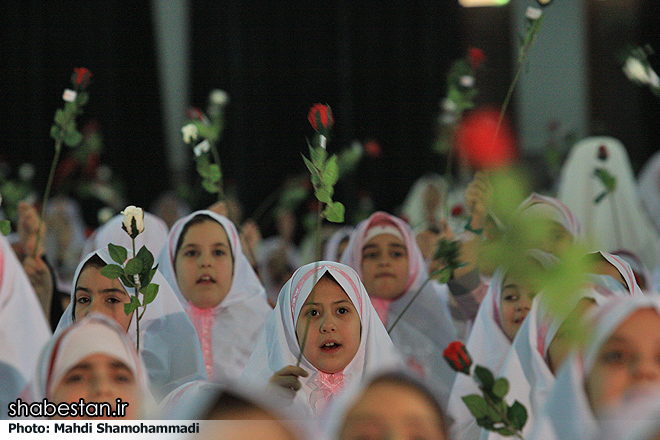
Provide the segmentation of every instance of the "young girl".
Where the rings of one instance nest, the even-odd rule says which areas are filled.
[[[2,384],[0,388],[0,419],[6,419],[8,404],[20,397],[24,400],[30,399],[29,386],[30,375],[36,368],[39,352],[51,336],[51,331],[42,308],[32,287],[21,265],[6,238],[0,233],[0,376]]]
[[[137,354],[133,343],[116,321],[112,320],[101,314],[93,314],[82,319],[53,337],[42,351],[40,358],[36,381],[38,401],[45,399],[55,404],[78,402],[82,399],[87,403],[100,403],[104,405],[95,405],[83,411],[77,406],[74,413],[64,413],[48,414],[51,418],[59,419],[76,418],[110,419],[118,417],[128,419],[144,418],[152,404],[145,367]]]
[[[449,438],[446,431],[445,417],[437,399],[425,384],[401,371],[394,370],[390,371],[382,371],[356,384],[352,384],[351,388],[334,403],[325,424],[328,440],[350,440],[365,439],[380,440],[400,438],[411,439],[444,440]]]
[[[259,333],[271,309],[267,302],[265,291],[251,265],[243,253],[238,232],[233,224],[228,218],[207,210],[195,212],[177,221],[170,232],[168,243],[158,258],[159,267],[175,290],[180,301],[194,325],[200,342],[209,380],[218,381],[238,379],[253,349]]]
[[[456,332],[447,303],[439,289],[445,289],[445,298],[447,293],[446,287],[429,282],[413,302],[412,299],[428,278],[425,263],[409,227],[404,221],[384,212],[377,212],[357,226],[342,257],[342,262],[352,267],[361,277],[373,304],[386,328],[391,329],[390,335],[395,346],[402,354],[410,369],[428,380],[445,405],[455,374],[439,355],[456,337]],[[411,305],[395,326],[394,324],[408,304]]]
[[[650,392],[660,386],[660,298],[656,293],[647,296],[616,298],[594,312],[588,321],[588,327],[591,331],[585,346],[580,350],[571,354],[558,376],[545,408],[534,429],[533,438],[547,440],[570,438],[589,438],[597,433],[600,423],[613,415],[609,412],[612,408],[625,406],[627,400]]]
[[[341,264],[322,260],[299,268],[285,285],[279,295],[277,305],[267,321],[241,378],[241,383],[261,388],[269,383],[287,394],[281,399],[290,405],[293,398],[294,410],[311,417],[322,411],[333,396],[340,393],[345,386],[353,381],[359,381],[365,373],[373,369],[398,362],[392,343],[377,315],[358,276],[351,268]]]
[[[146,365],[154,397],[159,400],[175,388],[189,381],[207,379],[200,347],[197,341],[194,327],[178,302],[174,292],[161,273],[157,270],[152,282],[159,285],[159,291],[154,301],[148,305],[140,322],[140,352]],[[73,323],[94,312],[103,314],[112,318],[119,324],[133,341],[137,341],[136,324],[136,311],[129,316],[124,311],[124,304],[130,301],[130,295],[134,295],[134,289],[125,287],[118,279],[112,280],[102,275],[100,270],[107,264],[114,263],[106,247],[86,256],[77,268],[71,293],[71,301],[61,319],[56,332],[60,332]]]
[[[487,292],[476,316],[474,325],[467,342],[466,347],[473,360],[473,364],[483,366],[495,372],[500,370],[517,332],[531,308],[533,297],[538,293],[511,270],[501,266],[495,271]],[[474,418],[461,398],[470,394],[479,393],[477,385],[472,378],[465,375],[457,375],[449,399],[448,411],[452,421],[451,428],[452,438],[460,439],[467,438],[478,438],[481,429],[474,423]],[[551,268],[558,260],[550,254],[537,250],[532,250],[528,252],[530,260],[537,262],[542,268]]]

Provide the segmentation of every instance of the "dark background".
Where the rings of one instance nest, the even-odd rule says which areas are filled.
[[[236,186],[247,215],[289,175],[305,171],[300,152],[306,152],[305,137],[310,135],[306,112],[314,101],[331,105],[337,122],[330,150],[336,151],[349,145],[352,139],[375,139],[383,146],[383,158],[363,163],[356,174],[338,187],[339,197],[351,210],[360,191],[367,190],[376,201],[376,208],[390,210],[401,202],[412,182],[426,171],[443,172],[443,160],[431,151],[439,102],[445,93],[445,75],[451,61],[463,55],[468,46],[480,46],[489,55],[489,67],[481,81],[479,101],[501,104],[511,77],[511,47],[509,7],[477,11],[465,10],[452,0],[418,1],[241,1],[191,1],[192,105],[204,107],[210,89],[224,88],[230,95],[225,136],[220,149],[227,182]],[[124,182],[129,203],[148,207],[157,195],[169,187],[171,181],[166,164],[151,7],[145,0],[43,1],[3,1],[0,17],[2,97],[0,114],[3,130],[1,155],[12,167],[28,161],[37,165],[36,188],[44,188],[53,152],[49,131],[54,111],[62,105],[61,92],[68,85],[72,67],[87,66],[94,74],[89,104],[79,122],[97,119],[103,132],[105,149],[102,158]],[[657,148],[659,101],[645,89],[629,85],[623,77],[614,86],[633,94],[639,103],[637,114],[628,115],[636,124],[622,124],[615,105],[597,93],[590,112],[598,119],[598,128],[622,139],[629,150],[636,171]],[[604,14],[611,14],[597,1],[590,1],[590,41],[592,78],[604,77],[621,67],[602,63],[598,57],[607,52],[607,26],[600,26]],[[636,1],[640,19],[626,36],[632,44],[657,41],[658,1]]]

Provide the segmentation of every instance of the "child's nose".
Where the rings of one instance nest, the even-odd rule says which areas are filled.
[[[648,359],[640,359],[634,367],[634,375],[635,379],[645,381],[660,381],[660,362],[656,359],[650,358]]]
[[[320,329],[322,334],[323,333],[327,333],[334,332],[336,331],[336,325],[333,319],[329,318],[326,318],[322,320]]]

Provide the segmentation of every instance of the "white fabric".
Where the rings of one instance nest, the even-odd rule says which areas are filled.
[[[650,387],[644,394],[629,397],[619,404],[613,406],[599,424],[599,432],[590,439],[593,440],[657,440],[660,436],[660,386]]]
[[[129,235],[123,231],[122,226],[124,215],[119,213],[95,231],[86,241],[84,246],[82,255],[86,255],[97,249],[107,247],[109,243],[122,246],[128,249],[132,249],[132,241]],[[145,244],[154,256],[158,256],[161,250],[167,242],[168,234],[168,229],[166,224],[163,220],[151,213],[145,211],[144,216],[144,231],[136,237],[135,242],[137,251]]]
[[[193,325],[181,306],[173,290],[159,269],[153,277],[152,282],[159,285],[159,291],[153,302],[148,305],[140,323],[140,353],[147,368],[153,396],[159,400],[175,388],[188,381],[206,379],[206,375],[200,346]],[[72,306],[75,302],[75,286],[83,266],[95,254],[108,264],[114,263],[106,247],[86,256],[77,268],[71,292],[71,302],[65,310],[56,330],[56,335],[74,322]],[[136,313],[134,313],[127,332],[130,338],[137,344],[136,321]],[[124,287],[129,295],[134,294],[133,289]],[[126,233],[120,229],[120,233]]]
[[[554,198],[536,193],[531,193],[520,205],[516,210],[523,216],[528,216],[532,219],[547,218],[555,221],[562,225],[570,234],[575,242],[581,243],[584,239],[582,227],[579,221],[565,204]]]
[[[586,232],[587,244],[594,250],[603,250],[609,252],[622,249],[631,251],[640,257],[647,267],[656,267],[660,253],[660,243],[659,236],[642,205],[626,150],[620,141],[610,137],[589,137],[577,143],[572,149],[562,169],[558,193],[558,197],[573,213],[579,220]],[[593,201],[604,191],[604,186],[594,174],[596,168],[603,168],[616,178],[616,189],[597,204]],[[607,159],[603,161],[598,158],[600,146],[606,147]]]
[[[30,398],[29,383],[36,368],[40,351],[50,338],[51,331],[43,311],[35,293],[27,277],[6,238],[0,234],[0,419],[6,419],[8,404],[20,397],[25,400]]]
[[[458,234],[463,230],[467,220],[459,216],[459,217],[448,215],[456,204],[464,206],[464,188],[460,191],[452,191],[448,193],[447,183],[443,177],[435,173],[429,173],[417,179],[408,193],[405,198],[401,208],[401,214],[411,226],[415,233],[431,227],[439,228],[439,220],[445,218],[447,221],[451,230]],[[439,192],[438,203],[432,213],[426,208],[425,195],[430,186]],[[448,213],[442,211],[446,206],[450,212]],[[444,203],[445,196],[449,201]]]
[[[447,302],[443,298],[440,289],[446,290],[448,286],[429,281],[390,333],[394,345],[401,353],[409,367],[417,372],[432,387],[442,403],[446,405],[455,374],[440,355],[451,342],[457,339],[457,335]],[[342,255],[341,262],[353,268],[361,277],[362,251],[366,242],[364,238],[369,228],[374,224],[388,223],[396,226],[403,236],[408,256],[409,275],[406,290],[400,297],[391,302],[388,313],[388,329],[391,326],[428,278],[428,273],[420,250],[407,223],[400,219],[384,212],[376,212],[358,225]]]
[[[549,395],[535,426],[533,426],[531,439],[542,440],[554,440],[578,438],[590,439],[598,433],[599,423],[590,406],[589,399],[585,391],[586,378],[592,368],[597,353],[612,333],[631,315],[636,311],[643,308],[652,308],[660,312],[660,296],[654,295],[617,298],[612,299],[592,313],[587,314],[591,332],[583,351],[574,350],[567,359],[557,375],[557,379]],[[628,424],[635,424],[630,420]]]
[[[510,390],[506,397],[509,402],[517,400],[527,408],[528,420],[523,430],[524,437],[530,434],[536,415],[540,412],[555,381],[555,377],[548,366],[547,359],[549,346],[563,322],[575,308],[579,301],[584,298],[590,298],[598,305],[602,305],[614,296],[621,297],[630,297],[632,293],[625,291],[612,291],[595,288],[585,288],[566,299],[566,305],[560,314],[549,312],[547,303],[543,299],[543,292],[536,296],[531,309],[519,330],[500,371],[496,376],[504,376],[509,380]],[[483,430],[481,439],[503,439],[501,435]]]
[[[350,226],[343,226],[332,234],[326,243],[323,252],[323,259],[327,261],[339,261],[341,256],[342,255],[338,255],[339,247],[343,240],[348,240],[350,236],[354,230],[354,227]]]
[[[234,225],[228,218],[207,210],[201,210],[193,213],[177,221],[171,229],[167,246],[163,248],[158,258],[159,267],[174,290],[181,304],[194,324],[202,348],[208,379],[213,381],[234,380],[239,377],[253,349],[264,322],[272,310],[267,301],[264,288],[243,252],[238,232]],[[176,246],[180,239],[183,228],[197,215],[207,215],[220,224],[227,233],[233,258],[233,275],[230,288],[226,296],[216,307],[209,309],[199,309],[188,302],[179,288],[174,269]]]
[[[655,226],[656,230],[660,233],[660,152],[655,152],[648,160],[638,175],[638,184],[639,192],[642,204]]]
[[[318,280],[328,271],[346,293],[358,312],[361,324],[360,344],[356,355],[342,371],[344,386],[362,379],[363,375],[374,369],[396,365],[399,361],[391,340],[370,301],[363,285],[355,271],[343,264],[327,261],[322,261],[309,264],[299,268],[285,285],[280,293],[276,307],[266,322],[239,382],[258,389],[267,389],[269,379],[274,373],[289,365],[296,365],[300,350],[295,328],[301,308]],[[300,366],[309,373],[309,377],[299,377],[303,388],[297,392],[293,404],[296,411],[312,416],[322,409],[323,403],[314,381],[320,371],[302,356]]]
[[[122,362],[130,369],[143,392],[148,393],[148,380],[143,362],[138,356],[133,343],[115,321],[101,314],[92,314],[52,337],[41,353],[35,384],[37,388],[37,396],[39,400],[43,398],[53,399],[53,392],[61,380],[71,368],[88,356],[96,354],[104,354]]]

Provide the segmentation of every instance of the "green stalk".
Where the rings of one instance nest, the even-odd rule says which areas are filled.
[[[43,199],[42,204],[39,222],[37,228],[37,235],[35,245],[31,256],[36,259],[37,257],[37,250],[39,249],[39,245],[42,238],[41,235],[42,226],[44,223],[46,204],[51,190],[54,177],[60,154],[61,153],[63,137],[60,135],[59,139],[56,140],[55,150],[55,154],[52,162],[48,180]]]

